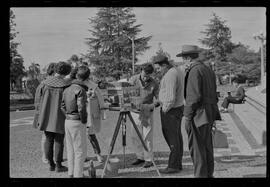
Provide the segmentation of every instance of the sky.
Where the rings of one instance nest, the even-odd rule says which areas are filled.
[[[161,42],[163,50],[169,53],[172,59],[179,62],[183,59],[175,56],[181,52],[181,46],[188,44],[206,48],[207,47],[200,44],[199,39],[205,36],[200,32],[205,30],[208,23],[212,16],[212,13],[216,13],[223,20],[227,20],[226,24],[231,30],[231,41],[235,43],[240,42],[249,46],[252,50],[258,51],[260,46],[259,42],[253,39],[253,35],[260,32],[266,33],[266,8],[262,7],[144,7],[134,7],[132,12],[136,14],[137,24],[142,24],[141,28],[142,30],[138,37],[152,35],[152,39],[147,43],[152,47],[142,55],[137,57],[140,63],[150,60],[155,54],[158,49],[158,44]],[[93,7],[89,8],[65,8],[57,7],[43,8],[11,8],[15,15],[16,29],[19,33],[15,39],[22,44],[18,48],[19,53],[23,56],[26,69],[32,62],[39,63],[42,68],[51,62],[64,61],[68,59],[74,54],[85,54],[88,50],[84,39],[91,36],[89,30],[91,26],[88,19],[94,17],[97,12],[97,8]]]

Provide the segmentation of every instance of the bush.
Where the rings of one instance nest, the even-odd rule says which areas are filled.
[[[249,78],[244,74],[237,74],[236,76],[238,79],[240,84],[243,84],[247,82],[245,81]]]

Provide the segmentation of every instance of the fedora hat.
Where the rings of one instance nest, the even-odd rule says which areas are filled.
[[[169,59],[168,61],[168,57],[164,56],[159,56],[154,60],[154,64],[170,64]]]
[[[199,47],[195,45],[183,45],[182,48],[182,52],[176,55],[176,57],[180,57],[184,55],[193,54],[195,53],[196,54],[200,52]]]

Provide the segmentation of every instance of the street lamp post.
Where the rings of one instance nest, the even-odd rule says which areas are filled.
[[[211,63],[212,69],[215,73],[215,62],[213,60]]]
[[[230,69],[229,82],[231,85],[231,75],[232,77],[231,72],[231,62],[229,62],[230,67],[229,65]]]
[[[135,62],[135,49],[134,42],[134,38],[131,39],[132,43],[132,75],[134,75],[134,71],[135,67],[134,68]]]
[[[130,37],[126,34],[124,34],[125,36],[131,40],[132,44],[132,75],[134,75],[135,63],[135,48],[134,41],[134,37],[130,38],[132,37]]]
[[[220,84],[219,79],[216,73],[216,66],[215,61],[212,61],[211,63],[211,67],[214,73],[216,80],[216,85],[219,85]]]
[[[264,48],[263,46],[265,38],[262,32],[258,34],[254,34],[253,37],[255,40],[259,40],[261,45],[260,47],[261,49],[261,83],[262,85],[264,74],[264,53],[263,48]]]

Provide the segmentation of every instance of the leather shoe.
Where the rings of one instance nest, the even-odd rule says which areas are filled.
[[[143,168],[148,168],[154,165],[153,164],[153,163],[149,161],[146,161],[143,166]]]
[[[138,165],[145,162],[144,160],[138,159],[136,161],[131,164],[134,165]]]
[[[169,168],[164,168],[166,169],[162,169],[161,168],[160,173],[167,174],[177,173],[181,171],[179,169]]]
[[[68,168],[64,166],[56,166],[56,172],[64,172],[68,171]]]
[[[54,165],[50,165],[49,170],[51,171],[55,171],[55,167],[57,166]]]

